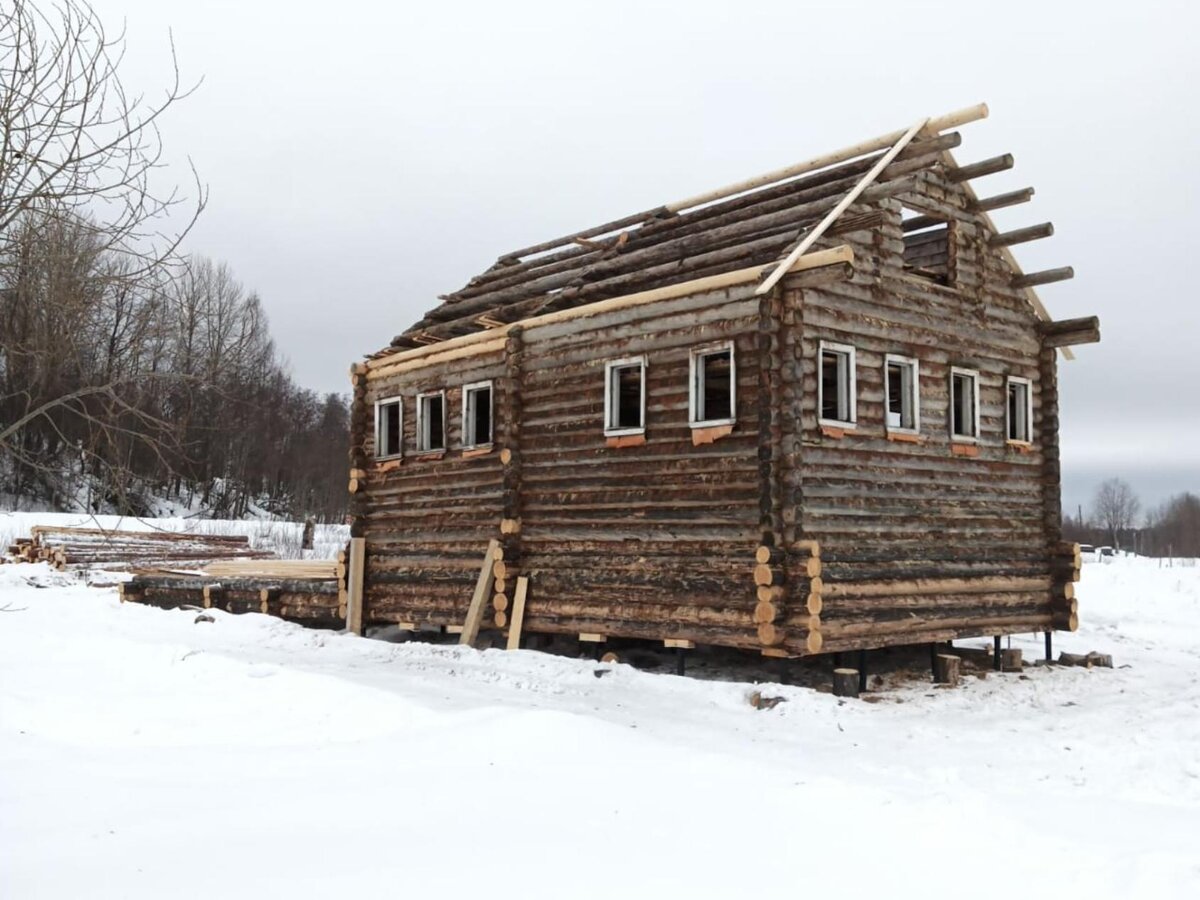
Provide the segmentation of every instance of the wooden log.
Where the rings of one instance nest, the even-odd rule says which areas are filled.
[[[784,580],[784,575],[781,570],[765,564],[758,564],[754,567],[753,574],[754,583],[759,586],[774,586],[783,584]]]
[[[504,565],[503,561],[494,561],[496,552],[501,548],[498,540],[492,539],[489,543],[482,562],[474,590],[463,625],[459,643],[463,645],[474,646],[483,617],[485,598],[490,594],[493,583],[495,567]]]
[[[1034,188],[1028,187],[1022,189],[971,201],[968,205],[969,210],[982,213],[1019,204],[1030,201],[1035,193]]]
[[[1073,267],[1068,266],[1019,275],[1012,278],[1011,285],[1015,288],[1027,288],[1072,279],[1074,275]]]
[[[1042,223],[1040,224],[993,235],[988,240],[989,245],[993,247],[1006,247],[1052,236],[1054,232],[1053,223]]]
[[[765,646],[773,646],[783,643],[786,635],[783,629],[771,623],[762,623],[757,626],[757,634],[759,642]]]
[[[944,684],[951,687],[957,687],[960,682],[960,675],[961,657],[950,654],[936,654],[935,659],[935,681],[940,684]]]
[[[972,164],[950,168],[946,171],[946,176],[949,181],[958,183],[1011,169],[1014,164],[1014,158],[1012,154],[1004,154]]]
[[[1053,580],[1047,576],[1031,577],[997,577],[975,578],[923,579],[881,582],[824,582],[822,594],[831,598],[846,597],[896,597],[917,595],[997,593],[1021,591],[1051,591]]]
[[[513,614],[506,645],[508,650],[519,650],[523,623],[529,579],[525,576],[521,576],[516,579],[516,586],[513,603]]]
[[[364,538],[356,537],[350,539],[350,551],[347,575],[348,582],[347,591],[347,613],[346,628],[352,633],[361,635],[363,631],[364,613],[364,577],[366,542]]]
[[[1094,651],[1086,654],[1075,654],[1063,652],[1059,654],[1058,665],[1075,666],[1090,668],[1097,667],[1113,668],[1112,656],[1108,654],[1102,654]]]
[[[844,698],[859,698],[859,670],[851,668],[834,668],[833,673],[833,696]]]
[[[1059,347],[1079,344],[1100,342],[1099,322],[1097,316],[1038,323],[1044,347]]]

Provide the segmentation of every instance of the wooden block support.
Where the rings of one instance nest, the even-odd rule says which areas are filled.
[[[513,602],[512,620],[507,639],[507,650],[516,650],[520,648],[520,643],[529,578],[525,576],[519,576],[516,581],[516,587]]]
[[[1023,668],[1022,651],[1020,648],[1002,649],[1001,656],[1001,670],[1004,672],[1020,672]]]
[[[961,657],[951,654],[938,654],[935,658],[935,681],[940,684],[945,684],[951,687],[959,686],[960,678]]]
[[[499,540],[491,539],[483,560],[459,640],[459,644],[473,646],[478,634],[484,611],[485,600],[491,595],[494,579],[494,570],[496,555],[500,550]]]
[[[833,672],[833,694],[838,697],[855,698],[859,697],[859,670],[851,668],[835,668]]]
[[[693,641],[684,639],[664,639],[663,643],[665,648],[686,649],[695,649],[695,644]]]
[[[363,631],[363,611],[365,559],[366,542],[364,538],[351,538],[348,571],[347,609],[346,626],[348,631],[361,635]]]
[[[580,633],[578,636],[578,640],[582,642],[602,643],[606,641],[606,635],[595,633]]]

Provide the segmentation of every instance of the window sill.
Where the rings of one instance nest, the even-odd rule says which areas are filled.
[[[1017,452],[1024,454],[1032,453],[1034,449],[1031,441],[1021,441],[1009,439],[1006,442],[1006,447]]]
[[[926,443],[926,438],[918,432],[891,430],[887,430],[887,440],[891,441],[918,444],[922,444]]]
[[[489,454],[493,451],[493,444],[488,444],[472,447],[464,448],[461,455],[463,459],[467,459],[479,457]]]
[[[644,431],[635,433],[617,434],[608,435],[606,439],[606,446],[610,448],[617,448],[641,446],[646,444],[646,437]]]
[[[734,424],[730,422],[722,424],[696,423],[691,425],[692,442],[694,446],[707,445],[731,434],[733,430]]]
[[[446,455],[446,450],[444,448],[437,450],[423,451],[413,456],[414,461],[434,461],[443,459]]]
[[[972,457],[978,457],[980,452],[978,444],[973,442],[967,443],[955,439],[951,444],[951,451],[954,456]]]
[[[402,456],[378,458],[375,463],[374,470],[378,473],[383,473],[394,470],[399,468],[402,462]]]
[[[856,423],[844,423],[826,422],[822,421],[820,424],[821,433],[826,437],[840,439],[849,435],[855,435]]]

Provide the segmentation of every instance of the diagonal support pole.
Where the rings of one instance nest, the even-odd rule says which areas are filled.
[[[804,238],[771,273],[756,290],[756,295],[767,294],[792,267],[858,197],[875,181],[882,172],[929,122],[930,118],[922,118],[911,126],[850,191]]]

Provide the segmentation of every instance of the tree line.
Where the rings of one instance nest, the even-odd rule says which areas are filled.
[[[1075,517],[1067,516],[1064,521],[1064,536],[1068,540],[1100,546],[1105,545],[1133,551],[1145,556],[1162,557],[1168,556],[1200,558],[1200,496],[1189,492],[1177,494],[1156,507],[1144,512],[1141,501],[1128,483],[1119,478],[1110,478],[1098,486],[1086,518],[1081,508]]]
[[[317,394],[296,385],[276,352],[259,297],[239,283],[227,266],[179,250],[208,197],[197,177],[191,193],[163,181],[159,119],[188,94],[177,73],[157,104],[124,90],[117,71],[124,44],[110,38],[91,7],[70,0],[44,10],[24,0],[0,12],[0,120],[5,124],[0,140],[0,493],[68,508],[150,514],[156,498],[168,497],[225,516],[243,516],[258,506],[272,513],[333,519],[344,516],[348,411],[345,397]]]

